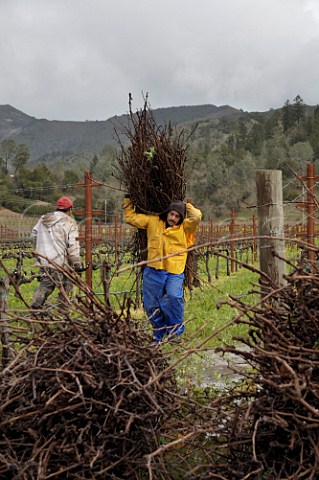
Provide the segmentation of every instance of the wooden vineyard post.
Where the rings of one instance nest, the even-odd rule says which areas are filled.
[[[315,180],[318,180],[319,177],[315,175],[315,170],[314,163],[310,163],[307,167],[307,176],[300,177],[301,181],[306,181],[307,194],[306,197],[306,202],[300,204],[300,208],[301,207],[307,211],[307,241],[310,247],[307,251],[307,257],[309,261],[309,265],[310,270],[313,270],[314,265],[316,258],[314,249],[315,245],[315,211],[318,207],[318,202],[317,202],[314,194]]]
[[[253,262],[255,263],[257,260],[257,231],[255,215],[253,215]]]
[[[307,166],[307,228],[307,240],[311,247],[314,247],[315,243],[315,236],[314,231],[315,229],[314,224],[314,220],[315,204],[313,194],[314,196],[314,181],[315,177],[314,172],[314,164],[312,163]],[[310,249],[308,255],[309,260],[311,265],[313,265],[315,260],[315,254],[314,250]]]
[[[8,305],[9,283],[9,279],[6,275],[5,277],[0,276],[0,317],[1,323],[0,332],[0,336],[2,351],[2,367],[4,368],[8,363],[10,358],[9,339],[8,328],[8,324],[6,323],[7,315],[6,313]]]
[[[282,172],[278,170],[257,170],[256,175],[257,200],[259,240],[259,250],[260,268],[274,283],[278,287],[285,284],[284,276],[286,263],[281,258],[285,258],[284,225],[282,183]],[[268,293],[266,289],[262,287],[262,294]],[[261,286],[264,280],[261,278]]]
[[[230,242],[231,262],[231,273],[234,273],[235,267],[235,260],[234,262],[235,254],[235,245],[234,241],[235,225],[235,213],[233,208],[231,212],[230,232]]]
[[[94,182],[92,179],[92,172],[85,172],[84,177],[84,184],[77,184],[77,187],[85,188],[85,210],[77,210],[78,214],[85,214],[85,234],[84,238],[85,244],[85,259],[87,267],[85,272],[86,276],[86,282],[89,287],[92,288],[92,214],[99,214],[104,213],[100,210],[92,210],[92,188],[102,186],[102,184],[98,182]],[[79,241],[84,240],[80,236]]]
[[[115,261],[117,265],[118,259],[118,246],[119,242],[118,237],[119,232],[118,229],[119,222],[118,217],[116,214],[114,217],[114,241],[115,257]]]

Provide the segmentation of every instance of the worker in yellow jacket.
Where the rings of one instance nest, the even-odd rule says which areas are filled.
[[[190,203],[185,203],[179,200],[171,203],[166,211],[159,215],[136,213],[134,206],[130,198],[124,198],[124,216],[126,223],[140,229],[147,229],[148,262],[143,273],[143,288],[142,288],[144,307],[154,331],[154,342],[161,342],[166,335],[169,340],[179,343],[184,329],[184,305],[183,288],[184,272],[188,253],[184,251],[188,248],[202,217],[201,211],[196,208]]]

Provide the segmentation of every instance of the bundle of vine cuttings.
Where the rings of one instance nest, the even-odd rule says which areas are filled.
[[[257,480],[266,479],[284,479],[319,478],[319,308],[318,304],[319,286],[319,270],[315,264],[310,272],[301,265],[294,266],[289,261],[290,274],[286,276],[286,285],[276,288],[269,282],[269,294],[253,305],[231,297],[229,302],[239,313],[236,323],[244,325],[248,329],[247,336],[235,338],[242,343],[237,346],[225,346],[224,350],[241,356],[252,368],[243,373],[244,379],[242,386],[235,388],[221,400],[224,405],[219,411],[224,414],[219,435],[201,442],[204,461],[194,477],[198,480],[213,478],[241,480],[252,478]]]
[[[10,340],[15,347],[15,356],[0,373],[0,479],[32,480],[37,479],[140,479],[145,466],[145,456],[157,448],[164,420],[173,416],[178,407],[175,400],[176,386],[174,376],[163,353],[151,345],[148,331],[135,324],[126,309],[119,315],[87,290],[83,302],[73,303],[69,312],[46,309],[21,318],[12,318],[12,323],[7,320],[7,329]]]
[[[130,95],[129,100],[129,126],[124,128],[125,142],[121,138],[121,134],[117,132],[120,149],[118,160],[119,176],[121,181],[135,206],[137,213],[151,213],[160,214],[164,212],[172,201],[179,200],[185,201],[186,191],[185,164],[186,165],[189,134],[185,135],[183,131],[178,131],[172,127],[171,122],[163,126],[158,125],[150,108],[146,97],[143,108],[134,113],[132,109],[132,99]],[[135,237],[132,253],[135,262],[144,261],[147,256],[147,248],[146,231],[138,230]]]

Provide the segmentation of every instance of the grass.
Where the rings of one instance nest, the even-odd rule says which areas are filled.
[[[185,318],[188,335],[195,335],[196,341],[203,341],[213,335],[216,331],[221,329],[227,325],[237,313],[235,309],[224,303],[229,300],[229,294],[236,298],[240,297],[244,302],[251,303],[258,297],[247,294],[258,281],[258,275],[243,268],[229,276],[224,275],[217,280],[213,280],[211,285],[206,285],[201,289],[197,289],[186,299],[185,310]],[[213,347],[221,343],[231,343],[233,335],[245,335],[245,328],[241,325],[234,325],[223,330],[217,335],[212,337],[206,346]],[[201,331],[196,333],[200,327],[203,327]]]
[[[185,317],[186,327],[185,336],[192,338],[197,342],[202,341],[211,336],[216,330],[225,326],[237,312],[228,305],[219,305],[228,300],[229,295],[242,298],[246,301],[252,301],[247,293],[258,280],[257,275],[243,268],[227,277],[226,272],[226,266],[221,262],[221,266],[218,279],[213,278],[211,284],[207,283],[205,272],[200,264],[202,283],[201,287],[194,288],[191,292],[186,289],[185,296]],[[110,289],[110,298],[113,309],[117,310],[122,306],[125,295],[130,295],[134,300],[136,295],[135,273],[130,270],[117,274],[113,267]],[[213,347],[222,342],[230,343],[233,335],[243,335],[243,327],[237,325],[226,329],[208,342],[207,346]],[[31,282],[21,285],[20,290],[27,303],[31,303],[33,293],[38,284],[37,279]],[[13,287],[11,285],[9,296],[9,309],[26,309],[21,301],[15,294]],[[103,297],[103,287],[100,277],[100,271],[98,270],[93,273],[93,288],[97,295]],[[28,278],[31,271],[37,271],[34,260],[25,258],[23,264],[23,270]],[[131,310],[134,318],[142,320],[145,316],[142,307]],[[13,271],[16,266],[16,259],[5,259],[4,263],[9,272]],[[50,304],[55,302],[57,290],[49,297]],[[211,272],[215,271],[214,257],[211,261]],[[79,293],[75,287],[75,294]],[[81,278],[85,278],[84,272]]]
[[[239,297],[244,301],[248,303],[257,301],[257,297],[248,294],[254,284],[258,283],[258,275],[244,268],[239,269],[238,271],[230,275],[226,275],[226,261],[220,261],[220,275],[218,279],[213,279],[210,285],[207,281],[207,276],[204,271],[203,265],[199,264],[200,276],[202,280],[201,287],[194,288],[193,291],[185,290],[185,319],[186,327],[184,337],[190,342],[190,346],[200,342],[204,342],[207,338],[212,337],[205,346],[208,348],[213,348],[221,343],[231,343],[233,335],[245,335],[245,328],[241,325],[234,325],[222,331],[219,335],[213,336],[215,331],[226,326],[237,313],[230,305],[221,305],[228,300],[230,294],[235,297]],[[136,289],[135,280],[135,275],[130,274],[129,270],[113,277],[111,285],[111,300],[113,308],[118,308],[122,300],[125,292]],[[131,311],[134,317],[141,320],[146,318],[142,308]],[[215,258],[213,257],[210,263],[210,270],[215,272]],[[119,294],[114,299],[114,292],[120,292],[124,291],[123,295]],[[132,294],[133,298],[135,298],[135,293]]]
[[[239,312],[228,304],[230,297],[239,298],[247,305],[257,303],[260,299],[259,295],[249,293],[258,283],[258,274],[243,267],[230,275],[226,275],[226,259],[220,259],[219,279],[213,278],[210,285],[207,281],[206,265],[200,261],[199,268],[201,280],[201,286],[185,292],[185,329],[182,348],[172,346],[168,344],[162,347],[171,354],[172,362],[179,361],[176,366],[176,377],[182,390],[201,388],[206,385],[221,389],[229,382],[237,381],[218,364],[219,360],[214,353],[215,346],[235,344],[234,337],[246,337],[247,327],[242,324],[233,324],[229,325]],[[136,296],[136,280],[134,270],[127,270],[118,274],[114,266],[111,273],[110,296],[112,308],[116,311],[120,311],[123,304],[125,295],[129,295],[134,301]],[[147,328],[151,334],[151,327],[141,305],[137,308],[131,308],[130,313],[135,320],[141,323],[141,328]],[[31,303],[33,293],[39,282],[35,281],[25,284],[20,287],[21,292],[27,303]],[[9,299],[9,308],[26,312],[26,306],[16,296],[11,285]],[[93,288],[96,294],[100,294],[103,302],[103,287],[100,277],[100,270],[93,271]],[[27,276],[31,271],[36,271],[34,260],[25,258],[23,266]],[[4,261],[8,270],[12,272],[16,265],[16,260],[8,260]],[[49,297],[48,306],[56,302],[57,290]],[[215,256],[210,259],[210,270],[214,273],[216,267]],[[188,355],[183,355],[186,350],[195,352]],[[131,265],[128,263],[123,263],[120,268]],[[74,295],[82,294],[75,288]],[[292,257],[294,252],[289,251],[287,256]]]

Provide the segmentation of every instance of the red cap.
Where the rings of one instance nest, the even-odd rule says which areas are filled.
[[[57,200],[57,208],[61,210],[65,210],[71,207],[73,207],[73,203],[72,202],[68,197],[64,196]]]

